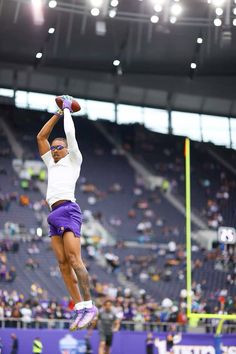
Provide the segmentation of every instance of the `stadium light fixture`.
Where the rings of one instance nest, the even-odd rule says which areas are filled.
[[[36,55],[37,60],[38,59],[41,59],[43,55],[43,53],[42,52],[38,52]]]
[[[39,7],[40,6],[41,8],[42,4],[42,0],[31,0],[32,5],[36,7]]]
[[[43,5],[42,0],[31,0],[32,8],[34,23],[36,25],[42,25],[44,22],[43,8],[42,5]]]
[[[197,39],[197,43],[200,44],[204,43],[203,42],[203,38],[199,37]]]
[[[192,70],[193,69],[196,69],[197,68],[197,64],[194,62],[192,62],[190,66]]]
[[[221,26],[222,22],[221,19],[217,18],[215,18],[214,21],[214,25],[217,27]]]
[[[113,61],[113,65],[115,66],[119,66],[120,64],[120,60],[117,59]]]
[[[156,15],[152,15],[154,16],[151,16],[150,21],[153,23],[158,23],[159,19],[160,18]]]
[[[213,5],[217,7],[221,7],[223,4],[224,6],[225,0],[212,0]]]
[[[100,14],[100,10],[97,8],[92,8],[91,11],[91,15],[94,16],[98,16]]]
[[[161,12],[162,10],[162,5],[157,3],[157,4],[154,5],[154,10],[157,12]]]
[[[222,25],[222,20],[219,18],[215,18],[214,20],[214,24],[217,28],[218,27]]]
[[[171,16],[170,19],[170,23],[174,24],[174,22],[175,24],[177,20],[176,16]]]
[[[218,6],[215,10],[217,16],[219,16],[223,15],[223,11],[224,13],[223,8],[219,7]]]
[[[101,21],[96,21],[95,26],[96,35],[101,36],[105,36],[107,31],[106,28],[106,22],[99,20]]]
[[[55,8],[57,5],[57,1],[55,0],[50,0],[48,4],[49,7],[51,8]]]
[[[233,26],[236,26],[236,19],[233,19]]]
[[[154,5],[157,4],[162,4],[167,0],[152,0],[152,2]]]
[[[111,9],[109,12],[109,17],[114,18],[116,16],[117,12],[115,9]]]
[[[171,10],[171,14],[174,16],[179,16],[181,14],[182,10],[182,8],[180,4],[176,3],[172,5]]]
[[[119,67],[118,65],[117,70],[117,75],[119,76],[123,75],[123,71],[120,65]]]
[[[90,0],[91,4],[92,7],[95,8],[100,8],[102,6],[103,2],[103,0]]]
[[[119,1],[117,0],[111,0],[110,5],[113,7],[117,7],[119,3]]]
[[[236,8],[233,8],[233,14],[236,15]]]
[[[51,27],[52,28],[49,28],[48,32],[49,34],[53,34],[55,32],[55,28]]]

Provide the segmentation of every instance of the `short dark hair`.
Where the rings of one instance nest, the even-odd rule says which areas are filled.
[[[65,138],[61,137],[58,137],[54,139],[53,140],[52,142],[56,140],[63,141],[65,143],[66,147],[68,146],[67,141]]]
[[[112,300],[108,299],[107,299],[103,302],[103,306],[107,304],[108,303],[109,303],[113,304]]]

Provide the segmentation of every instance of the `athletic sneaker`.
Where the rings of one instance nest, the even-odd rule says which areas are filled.
[[[94,304],[91,308],[85,308],[81,311],[83,311],[83,315],[80,319],[78,325],[78,329],[81,329],[85,327],[90,324],[91,321],[97,316],[98,312],[98,310]]]
[[[63,95],[62,97],[63,103],[62,109],[65,110],[63,109],[67,108],[71,111],[69,112],[73,112],[73,111],[71,107],[73,98],[72,97],[67,95]]]
[[[84,309],[80,309],[82,310],[76,310],[75,309],[74,314],[72,318],[72,322],[69,328],[71,330],[69,331],[74,331],[78,329],[78,325],[80,321],[84,314]]]

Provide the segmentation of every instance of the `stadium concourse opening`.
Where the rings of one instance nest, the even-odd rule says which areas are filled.
[[[32,0],[0,0],[1,29],[0,34],[0,324],[0,354],[56,353],[65,354],[190,354],[236,354],[236,147],[235,54],[236,2],[232,0]]]

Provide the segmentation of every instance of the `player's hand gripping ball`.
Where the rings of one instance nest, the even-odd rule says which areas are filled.
[[[66,100],[70,100],[71,102],[71,106],[72,112],[77,112],[81,110],[80,104],[72,97],[70,96],[59,96],[55,98],[56,103],[59,108],[62,109],[63,107],[63,102],[66,98]]]

